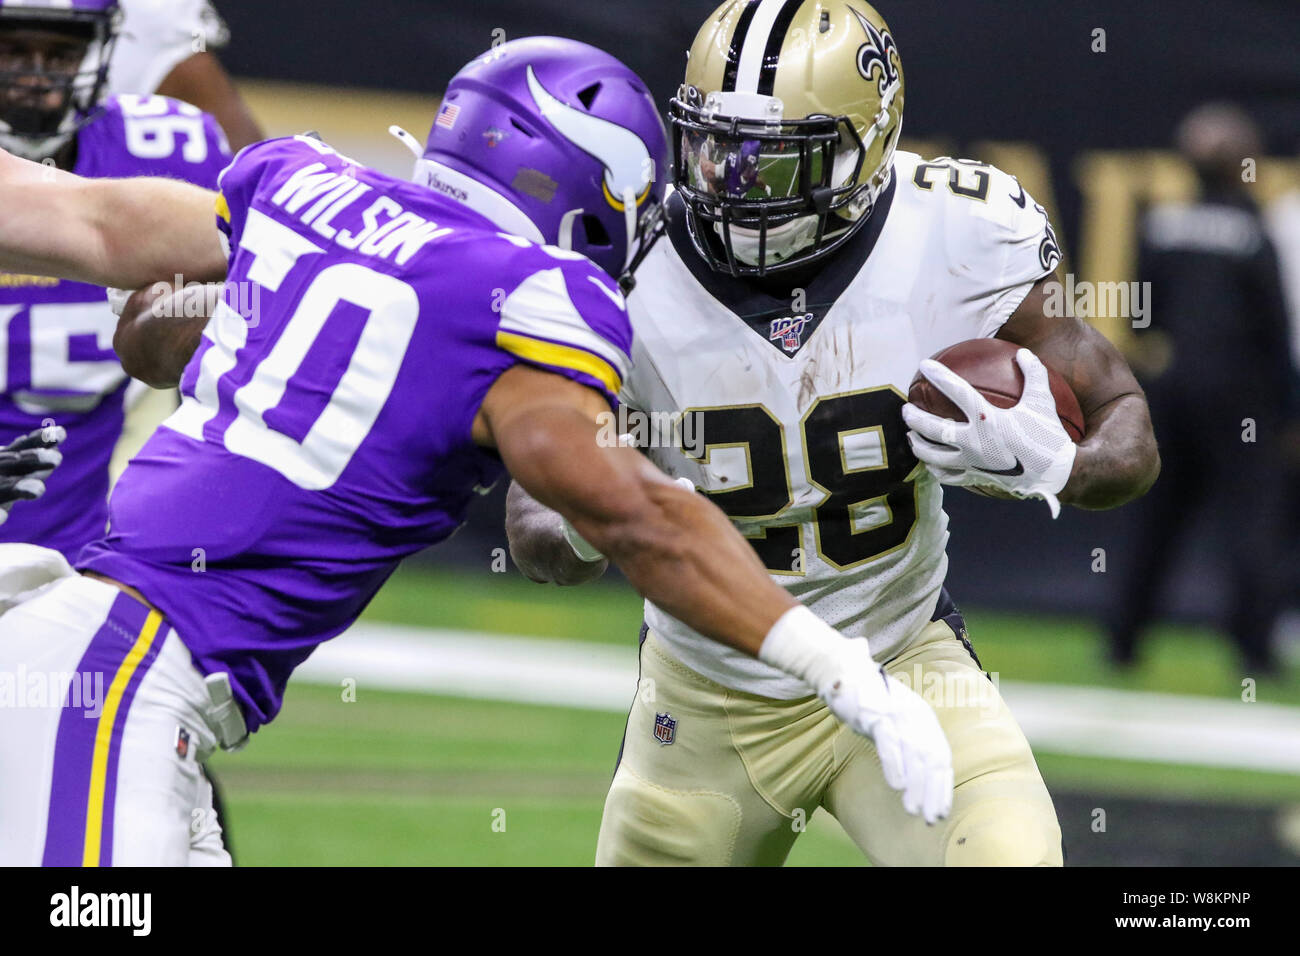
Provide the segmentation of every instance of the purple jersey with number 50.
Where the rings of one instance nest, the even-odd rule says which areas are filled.
[[[274,717],[292,668],[354,620],[402,558],[451,535],[477,490],[493,485],[504,471],[497,455],[474,444],[470,429],[486,392],[504,371],[522,362],[599,389],[613,405],[628,363],[632,335],[621,296],[611,278],[582,256],[508,236],[455,199],[359,166],[312,139],[300,136],[251,146],[222,174],[218,224],[232,247],[227,292],[182,380],[183,406],[155,434],[123,475],[112,497],[110,535],[83,551],[78,565],[139,588],[171,621],[203,672],[228,671],[252,729]]]
[[[110,459],[123,425],[123,399],[128,380],[111,346],[117,319],[108,306],[104,288],[42,277],[0,273],[0,446],[49,422],[67,427],[63,464],[46,480],[46,493],[38,506],[15,508],[0,529],[0,541],[33,543],[59,550],[71,560],[85,544],[103,535],[106,525]],[[161,97],[120,96],[108,99],[77,135],[75,173],[86,178],[167,176],[215,189],[218,175],[231,159],[224,135],[213,118],[191,106]]]

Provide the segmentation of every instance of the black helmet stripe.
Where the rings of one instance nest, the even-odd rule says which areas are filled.
[[[803,5],[803,0],[786,0],[785,4],[778,15],[767,40],[757,92],[769,96],[773,94],[780,52],[791,24],[798,10]]]
[[[723,90],[758,94],[765,83],[770,91],[775,77],[764,79],[768,68],[774,74],[777,56],[796,13],[804,0],[752,0],[741,13],[729,52]]]
[[[735,91],[741,52],[757,9],[761,4],[762,0],[749,0],[745,8],[741,13],[730,45],[722,87],[722,91],[727,92]]]

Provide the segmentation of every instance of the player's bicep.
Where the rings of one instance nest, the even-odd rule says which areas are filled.
[[[572,427],[583,431],[588,425],[593,432],[598,431],[600,415],[609,411],[608,401],[601,392],[551,372],[526,365],[515,365],[501,374],[486,393],[474,421],[473,436],[476,443],[482,446],[495,448],[504,455],[499,438],[522,432],[530,418],[545,409],[563,412],[574,421]]]
[[[610,407],[601,392],[549,372],[520,365],[505,371],[488,391],[475,422],[475,441],[497,449],[515,481],[536,500],[568,517],[579,516],[609,521],[633,506],[647,465],[637,452],[606,440],[599,419]]]
[[[1060,282],[1059,275],[1053,274],[1037,282],[1007,321],[997,333],[997,337],[1029,349],[1065,378],[1078,398],[1086,421],[1092,419],[1100,409],[1128,395],[1141,397],[1143,393],[1126,360],[1105,336],[1085,321],[1075,317],[1049,314],[1048,304],[1053,292],[1052,284]]]

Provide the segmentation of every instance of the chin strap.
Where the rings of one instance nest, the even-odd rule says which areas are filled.
[[[642,224],[641,240],[627,267],[617,281],[624,296],[630,295],[636,285],[634,273],[666,231],[667,223],[664,205],[656,203],[646,214]]]
[[[622,192],[622,198],[626,232],[626,251],[624,268],[625,272],[635,254],[635,244],[638,228],[638,220],[636,194],[632,187],[625,187]]]
[[[573,227],[578,217],[584,213],[584,209],[576,208],[565,213],[559,225],[557,243],[558,247],[566,251],[572,251],[573,245]]]
[[[43,163],[54,158],[63,150],[75,135],[77,130],[61,133],[46,137],[30,137],[6,131],[0,131],[0,147],[14,155],[33,162]]]
[[[413,153],[417,160],[421,159],[423,155],[423,150],[417,139],[403,128],[397,125],[393,125],[389,127],[388,132],[406,146]]]

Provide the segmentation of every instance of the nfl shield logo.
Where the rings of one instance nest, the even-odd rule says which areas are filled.
[[[657,713],[653,733],[655,739],[662,745],[671,745],[675,739],[675,729],[678,722],[667,713]]]
[[[804,330],[814,317],[811,313],[806,315],[784,317],[771,321],[769,339],[774,342],[779,342],[782,348],[789,353],[795,353],[801,346]]]

